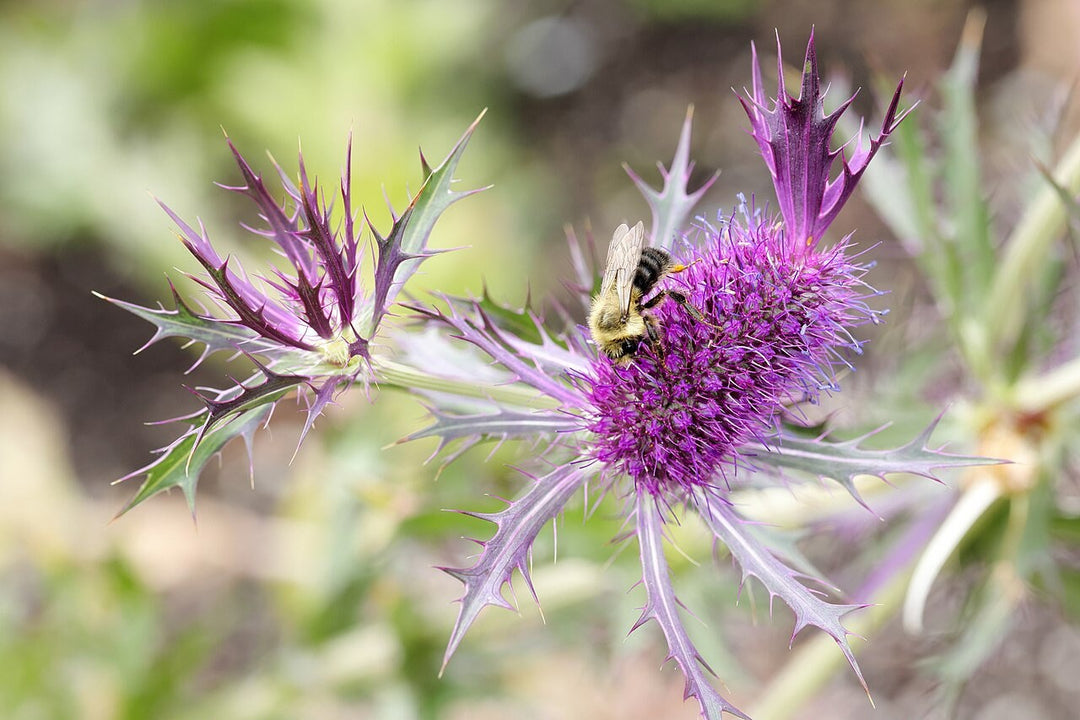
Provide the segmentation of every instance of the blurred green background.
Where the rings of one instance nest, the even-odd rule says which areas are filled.
[[[561,294],[569,269],[563,226],[604,229],[648,213],[620,166],[622,162],[654,182],[656,161],[669,161],[687,105],[695,104],[694,156],[701,177],[723,169],[704,207],[731,207],[736,192],[771,197],[768,179],[731,88],[749,84],[749,42],[757,41],[768,76],[776,28],[796,64],[813,24],[824,69],[865,87],[907,71],[912,97],[928,97],[921,112],[934,113],[929,87],[949,61],[971,2],[641,0],[531,3],[343,0],[44,0],[0,5],[0,718],[694,718],[675,667],[659,670],[663,643],[651,626],[625,639],[640,604],[633,547],[619,554],[617,518],[603,508],[585,524],[580,509],[560,523],[557,565],[550,534],[537,547],[535,577],[547,624],[521,590],[521,615],[487,611],[440,680],[437,672],[456,611],[457,583],[431,566],[459,564],[488,527],[444,508],[489,509],[515,489],[514,451],[473,452],[436,478],[437,465],[420,466],[433,445],[386,446],[421,426],[421,407],[387,392],[373,406],[358,392],[341,399],[292,460],[302,417],[281,410],[256,441],[252,489],[242,448],[229,448],[218,471],[202,481],[197,528],[179,495],[161,497],[110,523],[135,486],[110,486],[170,438],[170,429],[143,425],[196,407],[178,384],[215,384],[224,368],[211,362],[183,378],[195,355],[166,342],[134,357],[151,327],[90,296],[91,290],[148,305],[168,296],[164,275],[196,270],[152,197],[163,200],[252,267],[266,254],[236,223],[253,219],[250,208],[212,184],[238,182],[222,129],[259,170],[269,171],[266,149],[291,173],[301,141],[309,172],[335,185],[352,131],[354,194],[380,228],[389,225],[383,194],[400,210],[420,179],[417,145],[437,161],[482,109],[489,108],[458,173],[465,185],[495,187],[454,207],[436,228],[433,246],[465,248],[427,263],[412,289],[480,294],[485,285],[504,302]],[[1009,172],[1003,147],[1026,108],[1035,107],[1080,69],[1080,2],[989,2],[979,88],[990,172]],[[673,552],[681,598],[702,612],[701,647],[739,705],[747,705],[785,661],[792,618],[782,607],[768,618],[767,597],[735,605],[737,573],[710,569],[709,548],[683,529],[706,573]],[[979,674],[959,708],[965,718],[1025,717],[1029,697],[1051,719],[1080,701],[1076,689],[1053,679],[1061,658],[1080,658],[1080,633],[1045,612],[1020,622],[1002,655]],[[925,716],[928,681],[913,666],[934,641],[908,639],[894,628],[873,639],[862,660],[882,718]],[[873,283],[894,293],[895,325],[920,291],[913,271],[878,219],[856,200],[840,223],[868,245],[881,240]],[[871,711],[853,678],[843,674],[800,717],[868,717]],[[880,105],[865,91],[855,106],[864,115]],[[860,384],[876,383],[873,348]]]

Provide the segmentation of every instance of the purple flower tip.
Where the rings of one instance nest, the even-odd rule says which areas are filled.
[[[229,139],[229,145],[245,182],[242,186],[222,186],[246,195],[257,204],[264,227],[245,227],[256,236],[274,242],[292,267],[292,272],[280,269],[252,280],[229,258],[222,260],[201,225],[198,232],[167,207],[162,205],[180,229],[183,243],[204,268],[208,277],[194,277],[220,305],[229,309],[236,317],[223,321],[243,325],[273,346],[309,351],[357,340],[352,325],[354,310],[364,299],[357,279],[359,238],[349,217],[342,233],[333,226],[330,204],[320,197],[316,187],[309,181],[300,155],[301,184],[297,189],[276,166],[286,194],[284,203],[275,199],[263,181]],[[351,191],[346,182],[342,187],[342,196],[348,209]]]
[[[854,100],[854,94],[829,115],[825,114],[813,32],[811,31],[803,66],[801,90],[798,98],[790,97],[785,89],[780,41],[777,35],[778,91],[775,101],[766,96],[756,49],[752,45],[753,67],[753,91],[739,98],[751,122],[752,132],[772,176],[788,243],[794,248],[814,248],[851,194],[870,161],[881,145],[903,119],[907,112],[897,115],[903,79],[899,82],[878,134],[864,147],[861,137],[857,138],[850,159],[844,155],[844,147],[832,151],[830,143],[838,120]],[[843,170],[830,181],[833,163],[839,155]]]
[[[680,289],[702,318],[697,318],[681,304],[668,299],[652,311],[662,330],[658,344],[643,342],[629,365],[618,365],[601,355],[594,363],[594,379],[587,391],[594,410],[589,427],[595,438],[593,456],[634,480],[637,487],[656,495],[672,492],[679,494],[724,480],[735,465],[738,448],[751,440],[766,441],[775,434],[778,413],[789,403],[816,399],[823,389],[834,387],[832,368],[844,349],[859,348],[846,329],[874,318],[863,299],[874,292],[860,280],[866,268],[849,260],[842,244],[822,253],[805,253],[789,244],[780,225],[759,220],[748,220],[745,225],[728,221],[681,260],[690,267],[664,282]]]

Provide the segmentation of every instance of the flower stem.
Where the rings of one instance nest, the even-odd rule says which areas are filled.
[[[1017,383],[1014,390],[1016,407],[1022,411],[1029,413],[1041,413],[1080,397],[1080,358],[1076,358],[1041,376],[1026,378]]]
[[[994,502],[1002,495],[1001,487],[992,476],[987,476],[967,488],[930,542],[921,556],[914,570],[906,594],[903,612],[904,627],[909,633],[916,634],[922,632],[922,617],[931,586],[948,559],[967,535],[971,528]]]
[[[437,391],[465,397],[486,399],[501,403],[508,403],[534,409],[555,409],[561,405],[558,401],[533,389],[515,385],[491,385],[433,376],[403,364],[380,359],[377,363],[373,363],[374,376],[377,383],[401,388],[407,390],[420,389]]]

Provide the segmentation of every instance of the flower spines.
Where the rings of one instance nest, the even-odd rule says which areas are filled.
[[[530,386],[571,409],[580,405],[583,399],[579,391],[551,374],[550,368],[545,368],[543,360],[536,355],[537,346],[512,338],[510,334],[500,328],[479,301],[457,299],[447,296],[441,296],[447,307],[447,312],[414,304],[408,307],[431,321],[448,326],[455,331],[455,337],[475,346],[489,356],[500,366],[511,373],[513,379]],[[546,332],[542,331],[540,348],[555,348],[554,344]],[[562,350],[566,362],[573,362],[572,354]]]
[[[421,152],[421,166],[425,177],[423,185],[400,216],[390,207],[393,225],[384,237],[365,215],[365,220],[376,241],[377,253],[373,282],[373,307],[368,327],[375,328],[406,281],[416,270],[423,260],[444,251],[427,248],[428,238],[437,219],[451,204],[487,188],[460,191],[452,190],[453,175],[471,136],[487,110],[477,117],[440,165],[433,169]]]
[[[465,592],[459,600],[461,608],[444,656],[443,670],[466,632],[484,607],[493,605],[510,609],[515,608],[503,595],[504,588],[509,585],[515,569],[521,573],[534,599],[538,601],[529,573],[529,555],[537,535],[544,526],[560,514],[568,501],[587,480],[589,472],[572,465],[562,465],[541,477],[531,478],[533,482],[526,493],[499,512],[494,513],[460,512],[494,523],[497,531],[488,541],[476,541],[483,549],[475,564],[467,568],[439,568],[464,584]]]
[[[313,350],[311,333],[329,341],[351,323],[358,293],[356,257],[359,239],[353,234],[351,218],[346,224],[343,236],[331,227],[331,206],[319,199],[317,187],[309,183],[302,155],[300,159],[300,188],[295,187],[278,167],[287,198],[281,205],[272,197],[261,177],[255,173],[230,140],[229,145],[244,180],[244,185],[221,187],[246,195],[256,203],[267,228],[244,227],[251,232],[274,242],[294,268],[294,276],[277,268],[271,277],[261,279],[279,293],[276,299],[270,297],[242,274],[230,269],[230,259],[221,260],[202,227],[198,233],[167,207],[163,207],[180,229],[183,243],[205,269],[209,278],[193,278],[236,315],[235,320],[271,341],[302,350]],[[347,168],[342,188],[346,211],[350,210]]]
[[[236,313],[236,319],[223,321],[241,324],[272,342],[304,350],[312,348],[302,340],[302,327],[295,315],[282,305],[269,297],[251,282],[242,271],[238,274],[229,267],[230,258],[221,259],[211,243],[203,225],[197,232],[168,207],[159,201],[161,206],[179,228],[183,244],[203,267],[209,279],[188,275],[196,282],[208,290],[211,297]]]
[[[597,376],[588,392],[595,411],[589,428],[595,437],[593,456],[630,476],[653,495],[713,484],[736,465],[739,447],[750,441],[766,442],[775,435],[778,413],[789,403],[816,400],[821,391],[832,386],[832,365],[843,349],[854,344],[846,328],[863,321],[862,287],[857,280],[863,268],[850,262],[842,252],[814,254],[793,262],[774,226],[763,224],[749,230],[731,224],[693,258],[692,266],[677,279],[690,304],[702,314],[703,321],[675,302],[664,303],[655,309],[662,336],[657,348],[644,345],[627,367],[599,360],[593,365]]]
[[[668,646],[668,659],[673,659],[679,666],[685,678],[684,699],[694,697],[699,703],[703,717],[707,720],[722,720],[725,713],[746,720],[750,718],[718,693],[706,675],[716,675],[697,650],[681,621],[679,609],[684,607],[675,594],[663,547],[663,518],[656,498],[645,495],[639,489],[636,495],[635,517],[642,571],[642,583],[646,592],[646,603],[631,633],[652,619],[661,628]]]
[[[357,285],[356,280],[357,267],[356,262],[358,240],[354,234],[351,219],[346,224],[343,239],[340,243],[330,224],[331,208],[319,202],[317,185],[309,184],[306,168],[301,157],[299,163],[302,188],[302,206],[307,226],[302,236],[313,246],[318,258],[318,264],[322,268],[337,307],[339,323],[343,327],[351,323],[356,302]],[[342,187],[346,215],[350,212],[349,191],[347,183],[343,180]],[[351,175],[351,143],[350,139],[350,155],[347,159],[345,177]]]
[[[351,200],[351,160],[352,146],[350,137],[340,189],[344,207],[344,219],[337,228],[332,222],[333,204],[320,196],[318,185],[310,181],[302,153],[298,157],[300,186],[296,187],[278,165],[274,164],[292,207],[290,216],[282,210],[264,209],[263,216],[271,226],[273,234],[277,234],[283,218],[288,217],[287,234],[297,241],[293,252],[286,250],[285,254],[293,262],[296,272],[295,280],[278,273],[284,285],[275,285],[298,306],[298,312],[307,322],[308,326],[324,340],[337,336],[352,325],[355,309],[360,300],[360,288],[357,281],[359,237],[355,234]],[[268,235],[272,233],[255,230],[257,234]],[[258,198],[265,198],[264,193],[258,193]],[[269,220],[275,214],[277,220]]]
[[[811,32],[804,61],[801,92],[798,98],[789,97],[785,87],[780,43],[777,37],[778,91],[775,101],[766,96],[756,49],[753,45],[753,92],[738,97],[752,125],[752,132],[772,176],[784,224],[784,233],[791,248],[801,254],[814,249],[853,191],[859,179],[880,146],[911,110],[898,114],[903,78],[899,81],[878,133],[866,147],[862,145],[861,132],[850,158],[844,158],[844,147],[832,151],[830,142],[837,123],[854,99],[854,94],[830,114],[825,115],[813,33]],[[830,181],[833,162],[841,157],[842,171]]]
[[[124,512],[153,495],[179,485],[193,507],[196,482],[206,464],[233,437],[249,440],[256,427],[267,420],[278,401],[297,393],[306,404],[307,416],[301,435],[301,443],[315,420],[338,393],[357,382],[368,388],[376,361],[369,352],[382,316],[420,260],[434,253],[426,247],[432,228],[449,205],[472,192],[450,191],[454,171],[477,124],[473,123],[441,164],[434,169],[423,160],[424,183],[386,239],[378,242],[373,295],[364,292],[359,281],[359,231],[351,199],[351,162],[347,161],[340,188],[344,219],[332,222],[336,212],[309,177],[301,156],[299,183],[295,183],[274,163],[285,196],[279,202],[232,143],[228,143],[241,172],[242,183],[222,188],[248,196],[258,206],[261,222],[244,229],[274,244],[286,261],[260,275],[248,276],[234,259],[220,256],[200,222],[193,228],[163,203],[159,203],[176,225],[181,240],[206,272],[189,276],[203,287],[220,312],[192,309],[172,287],[175,307],[152,309],[100,296],[148,321],[157,328],[148,345],[170,336],[205,346],[195,364],[217,352],[246,356],[256,367],[249,378],[223,390],[197,391],[205,406],[202,411],[178,419],[184,426],[180,438],[160,451],[160,458],[127,477],[144,476],[146,480]],[[413,262],[385,263],[385,258],[406,258]]]
[[[295,210],[290,216],[269,192],[262,179],[251,167],[236,148],[230,138],[226,140],[240,170],[245,184],[241,186],[221,186],[227,189],[246,195],[254,201],[259,208],[261,216],[269,226],[269,230],[248,229],[275,242],[294,266],[312,282],[315,278],[315,270],[311,257],[309,248],[302,235]],[[292,197],[297,200],[295,189],[291,187],[291,183],[285,182],[284,186]]]
[[[851,612],[865,608],[866,604],[842,604],[826,602],[818,590],[800,581],[805,580],[822,585],[824,581],[790,567],[768,543],[751,530],[752,524],[742,519],[724,499],[706,490],[698,489],[692,494],[691,502],[699,515],[716,538],[723,542],[741,569],[743,585],[751,577],[757,577],[769,593],[771,611],[773,597],[779,597],[790,607],[795,616],[791,642],[806,627],[815,626],[827,633],[833,638],[847,659],[863,688],[868,692],[866,683],[847,638],[849,634],[841,619]]]
[[[719,171],[715,172],[693,192],[689,192],[689,184],[695,163],[690,159],[690,140],[693,116],[693,106],[689,106],[674,156],[669,168],[658,165],[663,181],[662,189],[653,188],[628,166],[624,165],[624,169],[650,206],[653,218],[651,236],[654,246],[670,250],[690,216],[693,209],[719,177]]]

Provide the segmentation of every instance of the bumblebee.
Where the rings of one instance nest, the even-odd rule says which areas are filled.
[[[593,298],[589,318],[590,333],[599,350],[619,365],[628,363],[643,341],[647,342],[661,353],[659,323],[654,316],[645,312],[657,306],[667,298],[674,300],[686,309],[699,321],[704,321],[701,313],[691,306],[684,295],[676,291],[661,289],[648,299],[644,299],[666,275],[684,271],[687,266],[676,263],[664,249],[644,246],[644,225],[639,221],[632,229],[623,223],[614,232],[609,250],[599,293]]]

